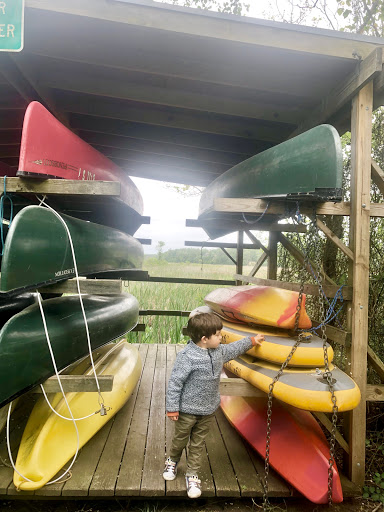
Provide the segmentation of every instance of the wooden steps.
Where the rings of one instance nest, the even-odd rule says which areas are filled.
[[[183,475],[186,467],[185,455],[180,463],[178,477],[172,482],[165,483],[162,477],[166,446],[171,442],[173,425],[165,416],[165,394],[166,386],[177,352],[183,347],[175,345],[140,344],[138,347],[143,360],[143,370],[141,378],[131,398],[119,413],[83,447],[72,469],[72,476],[67,482],[49,485],[34,493],[18,492],[12,482],[13,470],[6,466],[0,466],[0,497],[9,499],[16,496],[24,499],[46,497],[65,499],[79,497],[105,498],[114,496],[127,497],[176,497],[185,498],[186,494]],[[263,492],[261,483],[264,473],[264,462],[233,429],[220,410],[216,414],[216,420],[207,438],[201,474],[204,497],[261,497]],[[11,418],[11,442],[15,456],[27,416],[33,405],[34,395],[28,394]],[[269,476],[269,496],[274,497],[298,496],[272,469]],[[4,430],[0,437],[0,456],[8,461]],[[351,483],[346,481],[346,495],[354,494]]]

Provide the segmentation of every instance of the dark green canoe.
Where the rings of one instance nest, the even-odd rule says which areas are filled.
[[[74,277],[75,273],[73,259],[68,236],[64,226],[60,220],[53,212],[43,207],[29,206],[19,212],[14,219],[7,235],[1,267],[1,291],[17,293],[43,285]],[[131,236],[123,232],[101,225],[62,215],[70,231],[74,247],[79,275],[85,275],[102,273],[119,270],[137,269],[141,268],[143,257],[143,249],[141,244]]]
[[[34,304],[12,317],[3,327],[0,332],[0,408],[18,396],[55,374],[43,326],[39,305]],[[43,304],[48,330],[58,370],[62,370],[71,363],[88,354],[88,347],[85,326],[78,296],[70,296],[44,300]],[[109,296],[84,296],[83,299],[90,335],[92,350],[122,336],[137,324],[139,309],[136,298],[128,294]]]
[[[320,201],[340,201],[342,197],[342,152],[340,138],[336,129],[329,125],[321,125],[252,157],[238,164],[224,173],[205,188],[200,200],[199,209],[199,215],[201,219],[208,218],[215,198],[275,198],[300,199]]]
[[[0,296],[0,329],[10,318],[24,309],[37,301],[37,295],[33,293],[27,293],[12,297],[6,297]]]

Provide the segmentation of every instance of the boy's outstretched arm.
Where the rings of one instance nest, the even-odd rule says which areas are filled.
[[[190,366],[181,352],[177,356],[168,384],[166,396],[166,413],[169,418],[174,421],[177,421],[179,416],[179,410],[180,396],[185,382],[190,372]]]
[[[224,362],[228,362],[229,360],[233,359],[246,352],[254,346],[260,346],[264,340],[264,334],[257,334],[252,337],[247,337],[225,345],[221,345],[223,352],[223,356]]]

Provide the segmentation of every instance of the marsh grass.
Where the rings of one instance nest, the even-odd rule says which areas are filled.
[[[137,298],[141,310],[148,309],[186,311],[190,311],[204,304],[204,297],[211,291],[221,286],[214,285],[179,283],[133,282],[126,283],[126,290]],[[145,261],[144,271],[147,270],[150,276],[179,278],[214,279],[232,279],[235,272],[235,265],[206,265],[186,263],[167,263],[153,257]],[[145,333],[132,333],[128,335],[128,341],[132,342],[157,343],[185,343],[189,339],[181,333],[187,322],[187,317],[177,316],[156,316],[148,315],[139,318],[139,322],[146,324]],[[257,276],[265,277],[266,269],[262,268]],[[244,267],[243,274],[249,273],[252,267]]]

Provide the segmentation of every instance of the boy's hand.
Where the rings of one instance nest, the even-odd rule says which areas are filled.
[[[168,412],[166,413],[169,419],[171,419],[173,421],[178,421],[179,416],[179,412],[177,411],[175,412]]]
[[[263,334],[258,334],[252,337],[251,338],[251,339],[253,346],[260,346],[265,339]]]

